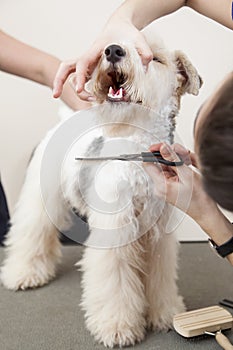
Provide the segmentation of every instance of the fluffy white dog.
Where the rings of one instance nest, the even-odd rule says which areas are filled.
[[[165,234],[165,228],[169,215],[170,207],[154,196],[152,183],[145,173],[141,163],[116,161],[107,162],[89,161],[74,161],[76,155],[96,156],[117,155],[124,153],[137,153],[148,149],[151,144],[160,141],[172,143],[175,126],[175,118],[178,113],[181,97],[185,92],[197,95],[201,84],[201,80],[196,70],[182,52],[168,52],[161,42],[147,35],[147,40],[155,57],[146,71],[142,65],[140,57],[133,46],[123,42],[109,45],[103,53],[89,85],[97,100],[96,118],[99,122],[98,137],[92,132],[82,140],[74,144],[63,165],[62,172],[62,189],[64,198],[59,197],[61,192],[53,193],[47,192],[48,201],[53,204],[55,215],[61,223],[66,220],[61,202],[67,202],[81,214],[86,216],[90,227],[90,232],[82,260],[79,264],[83,273],[82,285],[83,289],[82,301],[87,327],[98,341],[109,347],[130,345],[143,339],[146,327],[161,330],[171,327],[173,315],[184,310],[182,298],[178,295],[176,282],[177,274],[177,242],[174,234]],[[61,255],[58,231],[47,215],[41,196],[40,185],[40,168],[44,151],[55,131],[53,130],[38,147],[28,169],[26,180],[12,220],[12,225],[6,241],[6,257],[1,270],[1,280],[6,287],[13,290],[31,288],[44,285],[55,276],[56,267]]]

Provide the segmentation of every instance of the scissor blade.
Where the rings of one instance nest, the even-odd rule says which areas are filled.
[[[138,160],[142,160],[141,154],[121,154],[123,155],[116,156],[112,156],[94,157],[76,157],[75,160],[92,161],[102,161],[113,160],[117,160],[128,161],[133,160],[137,161]]]

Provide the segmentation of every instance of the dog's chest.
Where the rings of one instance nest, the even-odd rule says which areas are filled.
[[[167,127],[163,127],[157,130],[150,130],[140,127],[131,135],[127,137],[115,137],[103,136],[103,131],[101,128],[87,134],[76,143],[72,147],[64,165],[64,171],[65,183],[69,191],[65,191],[69,200],[77,208],[76,198],[80,196],[80,192],[84,200],[90,207],[94,207],[101,211],[106,210],[117,211],[120,205],[120,209],[130,201],[134,200],[135,205],[139,206],[150,198],[153,192],[151,180],[145,172],[141,162],[113,160],[105,161],[75,161],[75,157],[113,157],[123,154],[140,153],[148,150],[150,145],[156,143],[163,141],[169,141],[168,136]]]
[[[145,172],[141,162],[113,160],[110,159],[106,161],[85,161],[81,170],[79,176],[85,183],[86,193],[86,197],[88,197],[88,203],[92,202],[92,206],[100,206],[106,203],[106,206],[110,207],[114,204],[116,206],[115,211],[120,202],[120,206],[133,198],[137,198],[137,204],[140,205],[148,196],[148,186],[151,186],[150,180]],[[100,137],[93,140],[86,152],[86,156],[91,157],[116,157],[122,154],[140,153],[147,150],[151,144],[156,142],[153,135],[147,135],[140,133],[126,138],[118,137],[113,138],[109,137]]]

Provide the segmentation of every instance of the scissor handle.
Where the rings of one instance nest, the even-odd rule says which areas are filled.
[[[230,342],[228,338],[220,332],[217,332],[215,336],[215,338],[217,342],[223,349],[228,350],[233,350],[233,346]]]
[[[163,164],[169,166],[181,166],[185,163],[180,159],[180,161],[171,161],[164,159],[159,151],[155,151],[153,152],[141,152],[141,154],[143,162],[154,162]]]

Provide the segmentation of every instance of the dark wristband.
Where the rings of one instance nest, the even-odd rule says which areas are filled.
[[[210,244],[212,245],[220,256],[224,258],[230,254],[233,253],[233,237],[228,240],[228,241],[223,244],[219,246],[213,241],[214,240],[209,239]]]

